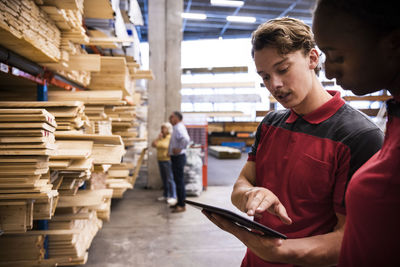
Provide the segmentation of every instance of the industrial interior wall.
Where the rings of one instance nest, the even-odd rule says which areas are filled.
[[[148,177],[147,186],[150,188],[159,189],[162,185],[157,163],[156,152],[154,148],[151,148],[151,141],[157,138],[160,131],[160,127],[163,122],[167,121],[170,113],[175,110],[180,110],[181,102],[181,52],[182,30],[182,21],[181,14],[183,11],[183,0],[149,0],[148,33],[149,49],[150,55],[149,62],[149,66],[153,71],[156,79],[149,82],[148,90],[148,136],[149,140],[148,171]]]

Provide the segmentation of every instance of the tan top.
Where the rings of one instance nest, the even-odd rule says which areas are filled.
[[[169,161],[170,159],[170,157],[168,155],[168,149],[171,137],[171,136],[169,133],[167,136],[163,138],[158,140],[157,143],[156,147],[157,151],[157,157],[158,161]]]

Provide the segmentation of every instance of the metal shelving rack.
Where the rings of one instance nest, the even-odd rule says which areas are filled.
[[[5,48],[0,46],[0,71],[17,77],[31,81],[37,84],[37,95],[38,101],[47,101],[47,85],[53,85],[62,88],[66,90],[85,90],[84,87],[72,81],[29,60]]]

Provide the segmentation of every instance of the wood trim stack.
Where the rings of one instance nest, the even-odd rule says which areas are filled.
[[[56,149],[54,135],[55,130],[57,126],[54,116],[44,109],[10,109],[0,108],[0,224],[0,228],[7,233],[14,233],[25,232],[32,228],[32,224],[33,220],[44,219],[50,219],[54,213],[58,198],[58,194],[57,190],[53,190],[53,185],[50,180],[49,167],[49,156],[54,154]]]
[[[61,40],[61,35],[59,30],[55,24],[45,12],[35,5],[34,1],[28,0],[0,0],[0,44],[12,51],[25,57],[35,62],[41,63],[46,62],[55,62],[59,61],[61,54],[59,48]]]

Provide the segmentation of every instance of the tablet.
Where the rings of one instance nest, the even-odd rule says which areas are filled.
[[[287,239],[285,235],[252,220],[246,218],[231,211],[221,208],[189,200],[185,200],[186,203],[195,207],[201,210],[205,210],[211,213],[214,213],[224,217],[225,218],[250,231],[255,230],[263,233],[264,235],[276,238]]]

